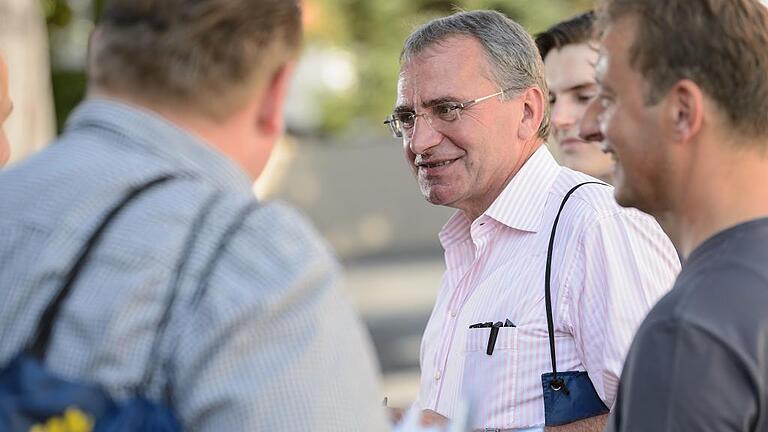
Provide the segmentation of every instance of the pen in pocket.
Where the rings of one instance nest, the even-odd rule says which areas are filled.
[[[492,355],[495,347],[496,341],[498,336],[499,328],[504,327],[516,327],[514,323],[507,318],[503,323],[500,321],[495,323],[491,322],[478,323],[470,325],[469,328],[490,328],[490,332],[489,337],[486,353],[488,356]]]

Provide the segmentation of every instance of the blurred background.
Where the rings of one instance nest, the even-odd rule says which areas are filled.
[[[418,359],[421,334],[428,319],[444,267],[437,233],[453,211],[432,206],[423,200],[403,158],[401,143],[391,138],[382,122],[393,106],[399,54],[403,41],[412,28],[430,18],[445,15],[458,8],[469,10],[483,8],[497,9],[524,25],[533,34],[554,23],[591,7],[591,0],[304,0],[306,37],[305,47],[289,96],[287,115],[288,133],[254,190],[261,198],[286,200],[306,213],[337,252],[346,269],[346,288],[362,315],[374,341],[384,376],[384,391],[392,405],[406,406],[416,395],[418,387]],[[16,107],[6,127],[13,150],[12,164],[43,148],[62,129],[71,110],[84,97],[88,37],[100,13],[104,0],[0,0],[0,48],[10,68],[10,93]]]

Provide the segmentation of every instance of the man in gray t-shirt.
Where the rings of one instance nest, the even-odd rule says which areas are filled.
[[[768,342],[768,266],[768,218],[761,218],[723,231],[708,239],[690,255],[672,291],[657,304],[640,327],[624,367],[618,397],[608,430],[649,431],[682,430],[689,431],[737,431],[766,430],[768,424]]]
[[[657,217],[687,260],[673,290],[654,307],[636,334],[623,370],[618,394],[607,431],[756,431],[768,429],[768,313],[768,227],[768,49],[768,8],[756,0],[605,0],[600,12],[601,50],[596,70],[599,93],[582,122],[580,133],[583,137],[602,135],[605,150],[617,159],[614,176],[616,200],[623,206],[636,207]]]

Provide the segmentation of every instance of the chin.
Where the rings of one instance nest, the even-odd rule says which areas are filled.
[[[426,201],[434,205],[445,206],[449,206],[454,201],[450,191],[445,188],[431,186],[421,186],[421,190],[422,194]]]
[[[625,194],[620,193],[619,189],[617,188],[614,195],[616,201],[621,207],[625,207],[632,208],[636,207],[635,202],[631,197],[629,197]]]
[[[633,190],[628,190],[625,186],[616,185],[614,192],[614,194],[616,201],[621,207],[630,208],[634,208],[649,214],[653,214],[652,210],[654,206],[645,201]]]
[[[637,207],[637,205],[634,192],[627,185],[624,178],[619,173],[615,173],[614,182],[614,196],[616,201],[620,206],[625,207]]]
[[[582,155],[573,153],[569,154],[565,154],[563,157],[563,165],[573,170],[583,172],[591,175],[590,172],[593,164]]]
[[[448,205],[449,201],[442,196],[438,194],[430,193],[423,193],[425,200],[431,204],[436,205],[443,206]]]

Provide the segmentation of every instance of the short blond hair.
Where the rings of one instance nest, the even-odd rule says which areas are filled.
[[[297,54],[301,43],[301,12],[299,2],[292,0],[110,0],[107,4],[92,45],[90,82],[95,88],[134,96],[151,103],[182,108],[215,118],[222,118],[234,111],[278,67]]]

